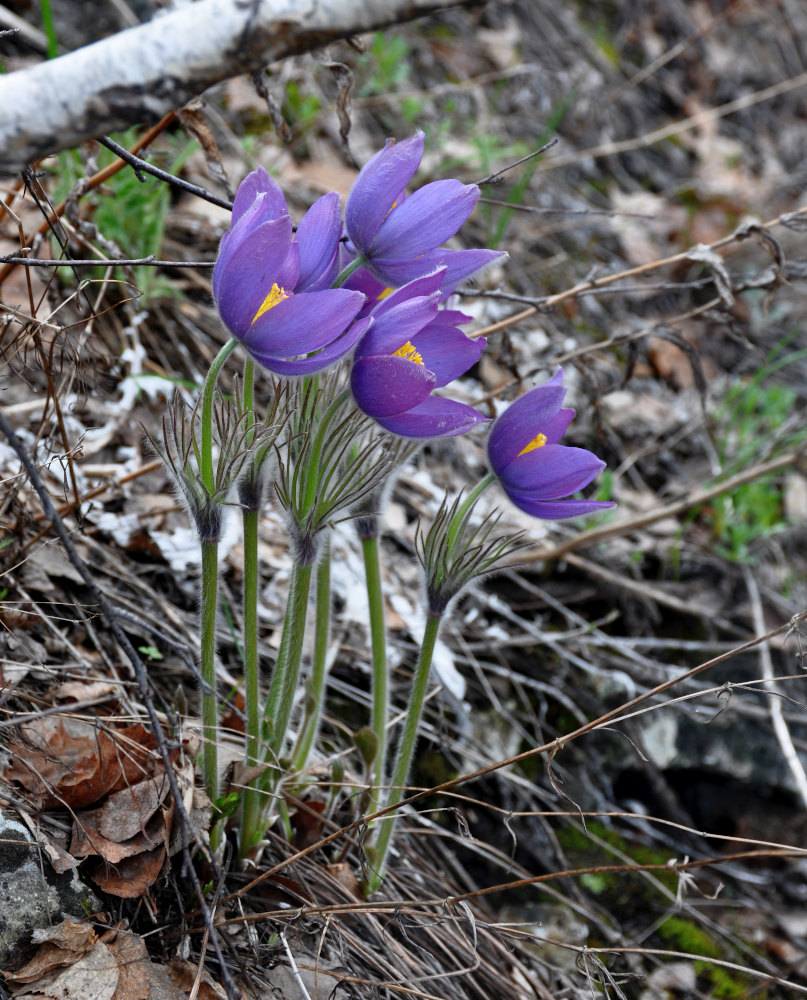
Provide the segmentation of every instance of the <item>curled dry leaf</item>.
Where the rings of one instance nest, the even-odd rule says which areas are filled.
[[[153,885],[160,873],[167,857],[166,847],[161,845],[150,851],[145,851],[124,859],[119,864],[111,864],[101,857],[94,857],[88,864],[88,874],[91,880],[103,891],[121,898],[139,898]]]
[[[173,969],[151,962],[144,942],[138,935],[123,929],[107,932],[101,942],[90,925],[77,923],[68,919],[55,927],[33,932],[33,941],[40,945],[32,959],[16,973],[3,973],[14,996],[66,998],[70,1000],[187,1000]],[[203,996],[213,1000],[220,1000],[223,994],[208,976],[203,988]]]
[[[15,991],[15,996],[28,996],[60,998],[75,998],[75,1000],[111,1000],[115,993],[119,978],[119,969],[104,943],[98,940],[90,950],[67,967],[49,973],[37,980]]]
[[[119,930],[114,940],[107,943],[110,952],[118,963],[120,975],[117,988],[113,1000],[186,1000],[187,995],[174,985],[172,971],[165,966],[154,963],[150,960],[145,944],[140,937],[131,932]],[[200,992],[200,1000],[204,1000],[203,996]]]
[[[35,929],[32,933],[32,943],[40,945],[31,960],[15,972],[4,972],[5,979],[12,984],[26,984],[34,982],[60,968],[71,965],[92,948],[97,940],[97,935],[90,925],[66,919],[54,927]]]
[[[163,770],[162,762],[155,753],[156,743],[155,737],[139,724],[115,730],[98,726],[83,720],[67,717],[47,716],[22,726],[9,743],[12,759],[5,775],[7,780],[18,783],[28,794],[29,801],[37,808],[44,809],[62,805],[77,808],[93,804],[109,793],[139,782],[146,777]]]
[[[89,867],[90,878],[103,890],[122,898],[136,898],[151,886],[158,876],[167,857],[174,809],[167,778],[164,774],[160,779],[151,779],[112,794],[100,808],[76,813],[70,853],[78,857],[96,856]]]
[[[190,995],[195,985],[199,971],[198,967],[186,961],[174,959],[166,969],[167,973],[180,992],[183,998]],[[226,1000],[227,995],[223,987],[210,976],[206,969],[202,969],[198,989],[198,1000]]]

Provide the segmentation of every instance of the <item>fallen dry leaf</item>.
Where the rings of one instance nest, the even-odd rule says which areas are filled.
[[[70,852],[74,857],[83,858],[96,854],[112,864],[117,864],[125,859],[164,844],[166,836],[166,823],[163,816],[155,816],[145,824],[143,830],[131,838],[118,842],[104,836],[99,829],[103,808],[89,812],[84,812],[77,815],[75,820]]]
[[[163,844],[154,849],[138,853],[115,864],[110,864],[100,857],[92,858],[88,865],[88,873],[91,880],[102,890],[121,898],[140,898],[156,880],[160,873],[167,857],[167,849]]]
[[[156,778],[147,780],[123,789],[109,796],[101,810],[99,829],[102,835],[110,840],[120,843],[143,831],[146,822],[156,811],[166,798],[170,790],[168,778],[164,774]]]
[[[24,984],[34,982],[57,969],[72,964],[93,947],[97,940],[97,935],[89,924],[77,922],[66,918],[63,922],[53,927],[35,929],[32,933],[32,943],[40,945],[33,958],[21,968],[14,972],[2,973],[9,983]]]
[[[167,778],[163,775],[161,780],[152,779],[114,793],[101,807],[76,813],[70,853],[78,857],[96,857],[89,867],[90,878],[106,891],[123,898],[136,898],[152,885],[158,876],[167,857],[175,804],[168,794],[170,789]]]
[[[166,970],[171,980],[179,989],[183,997],[189,995],[194,986],[198,973],[198,968],[189,962],[176,959],[171,961]],[[200,978],[198,993],[198,1000],[226,1000],[226,992],[221,985],[214,980],[204,968]]]
[[[40,810],[60,805],[78,808],[93,804],[109,793],[139,782],[145,777],[162,770],[162,762],[153,752],[156,747],[156,739],[139,723],[119,730],[103,729],[89,722],[69,717],[47,716],[20,727],[19,734],[11,739],[9,745],[12,759],[6,773],[7,780],[16,782],[26,790],[31,804]]]
[[[106,944],[118,963],[120,976],[113,1000],[186,1000],[187,995],[174,985],[173,974],[168,967],[151,962],[144,941],[137,935],[127,930],[119,930],[115,939]]]
[[[115,993],[119,978],[119,969],[117,963],[104,942],[98,941],[90,950],[67,967],[50,973],[14,991],[16,996],[67,998],[71,1000],[111,1000]]]

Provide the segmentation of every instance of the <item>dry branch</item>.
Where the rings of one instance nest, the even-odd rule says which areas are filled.
[[[14,173],[38,157],[76,146],[84,140],[143,122],[153,123],[165,113],[179,107],[206,88],[226,78],[256,70],[270,62],[326,45],[335,40],[409,20],[467,0],[327,0],[204,0],[47,62],[0,78],[0,171]]]

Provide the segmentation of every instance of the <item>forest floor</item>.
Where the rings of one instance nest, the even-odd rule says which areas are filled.
[[[95,937],[73,945],[84,958],[100,943],[117,967],[146,962],[149,974],[100,992],[72,985],[79,997],[224,996],[222,963],[247,996],[325,997],[781,998],[807,994],[807,691],[801,641],[807,598],[807,9],[795,2],[557,3],[504,0],[439,15],[268,67],[260,95],[248,77],[209,90],[202,105],[162,123],[140,156],[227,201],[247,171],[263,164],[285,191],[294,218],[329,189],[346,195],[359,167],[390,138],[426,132],[426,152],[416,184],[450,176],[481,184],[482,198],[455,246],[506,249],[510,258],[459,294],[488,348],[455,393],[490,413],[563,366],[576,416],[565,441],[591,449],[608,463],[593,494],[618,506],[586,521],[537,522],[497,497],[506,531],[527,531],[531,544],[518,562],[462,599],[442,632],[411,788],[429,791],[408,806],[381,891],[365,900],[360,815],[365,768],[352,736],[367,724],[370,665],[360,543],[349,522],[334,531],[334,610],[326,716],[310,780],[288,796],[289,828],[273,827],[257,867],[246,871],[227,854],[218,873],[199,867],[217,927],[219,957],[199,916],[166,793],[138,818],[128,856],[90,854],[77,869],[96,894]],[[175,391],[192,400],[226,335],[213,305],[210,273],[230,212],[122,164],[98,186],[82,184],[116,159],[95,142],[41,162],[34,200],[19,181],[3,184],[0,259],[29,246],[39,258],[160,259],[177,265],[45,269],[0,262],[1,404],[120,626],[143,657],[193,816],[194,747],[198,747],[198,545],[149,443]],[[80,856],[74,825],[114,824],[110,793],[132,778],[115,754],[142,770],[156,743],[130,667],[80,573],[59,544],[15,450],[0,442],[0,732],[10,737],[0,802],[26,823],[43,850],[42,863],[67,872]],[[471,436],[429,443],[399,476],[385,516],[383,563],[395,711],[401,709],[424,625],[414,533],[435,516],[445,493],[468,488],[485,473],[483,439]],[[234,763],[244,754],[240,602],[243,547],[234,517],[223,546],[218,675],[224,755]],[[261,518],[261,665],[269,675],[279,645],[289,574],[286,522],[270,503]],[[18,970],[35,952],[23,941],[7,979],[12,993],[48,991]],[[37,60],[37,52],[0,50],[7,71]],[[145,127],[115,138],[131,150],[147,132]],[[46,203],[61,205],[57,226],[42,221]]]

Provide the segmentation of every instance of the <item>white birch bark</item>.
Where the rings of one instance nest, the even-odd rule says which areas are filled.
[[[209,86],[224,79],[255,70],[268,63],[327,44],[331,41],[404,21],[468,0],[202,0],[140,26],[134,27],[50,61],[0,77],[0,173],[14,173],[36,158],[78,145],[81,141],[140,123],[152,123],[172,109],[177,109]]]

